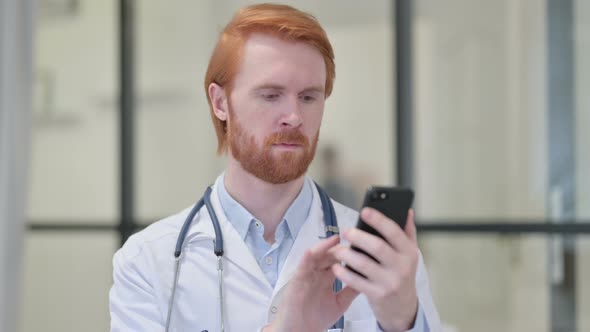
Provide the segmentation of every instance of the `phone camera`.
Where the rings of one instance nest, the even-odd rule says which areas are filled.
[[[373,192],[371,195],[371,200],[376,201],[380,200],[384,200],[387,199],[388,195],[386,192]]]

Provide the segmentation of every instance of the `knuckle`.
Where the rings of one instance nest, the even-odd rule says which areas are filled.
[[[378,242],[379,243],[375,245],[375,248],[376,252],[384,252],[390,248],[390,246],[383,240],[382,240]]]
[[[418,248],[416,247],[415,249],[410,252],[410,258],[412,265],[413,266],[417,266],[419,261],[420,255]]]
[[[378,302],[383,302],[387,301],[388,298],[393,295],[389,292],[389,289],[386,289],[382,292],[380,292],[376,294],[375,300]]]
[[[355,228],[350,228],[352,229],[347,230],[346,236],[351,240],[356,239],[359,233],[359,229]]]
[[[365,271],[369,268],[370,264],[368,260],[367,259],[369,258],[361,257],[363,258],[359,258],[357,265],[358,265],[358,268],[364,271]]]
[[[345,249],[340,247],[338,248],[336,248],[331,251],[334,257],[342,258],[343,257],[345,253]]]
[[[413,265],[416,265],[419,259],[419,253],[417,248],[413,248],[409,250],[408,251],[406,255],[405,255],[410,263]]]
[[[404,267],[400,268],[400,274],[403,279],[408,279],[413,277],[413,270],[411,266],[409,265],[405,265]]]
[[[389,285],[387,293],[388,293],[388,295],[394,296],[398,295],[401,289],[401,284],[399,280],[399,279],[395,278],[397,279],[393,279]],[[385,293],[384,296],[386,296]]]
[[[392,227],[388,229],[385,235],[385,238],[390,239],[389,241],[391,241],[394,243],[400,242],[399,241],[399,237],[400,235],[399,230],[394,227]],[[394,224],[393,222],[392,224]]]
[[[418,260],[419,254],[420,253],[419,250],[418,246],[414,244],[411,248],[411,250],[409,251],[412,258],[416,260]]]

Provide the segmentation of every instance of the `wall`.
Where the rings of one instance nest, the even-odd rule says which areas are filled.
[[[545,2],[540,0],[474,1],[453,0],[445,3],[422,1],[418,3],[415,29],[416,119],[417,211],[420,219],[432,221],[461,222],[468,220],[536,219],[545,217],[546,189],[546,47]],[[430,270],[432,286],[442,319],[449,327],[461,331],[549,331],[548,310],[547,240],[543,236],[512,237],[489,235],[426,235],[421,238],[421,246]]]
[[[103,224],[114,223],[117,213],[118,192],[117,155],[118,139],[114,97],[117,86],[116,1],[80,1],[77,8],[60,7],[60,2],[38,2],[35,57],[34,106],[31,166],[27,216],[29,221],[40,223]],[[28,232],[25,239],[22,331],[103,331],[108,329],[107,293],[111,282],[110,260],[118,240],[114,233],[90,234],[71,232]]]

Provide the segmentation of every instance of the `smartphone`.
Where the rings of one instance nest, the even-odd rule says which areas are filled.
[[[368,207],[374,208],[398,224],[404,230],[406,224],[408,212],[412,205],[414,197],[413,189],[401,187],[384,187],[372,186],[366,192],[363,204],[361,208]],[[381,234],[362,220],[360,216],[357,224],[357,228],[379,237],[384,238]],[[352,246],[352,249],[362,253],[377,261],[376,259],[359,248]],[[362,274],[349,267],[349,269],[359,274],[364,277]]]

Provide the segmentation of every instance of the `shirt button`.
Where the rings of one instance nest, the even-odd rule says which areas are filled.
[[[256,220],[255,225],[258,229],[261,225],[262,224],[258,221],[257,222]]]
[[[271,265],[273,260],[272,257],[269,256],[268,258],[267,256],[265,260],[267,265]]]
[[[275,306],[272,306],[271,308],[271,312],[274,314],[276,314],[278,310],[279,309]]]

